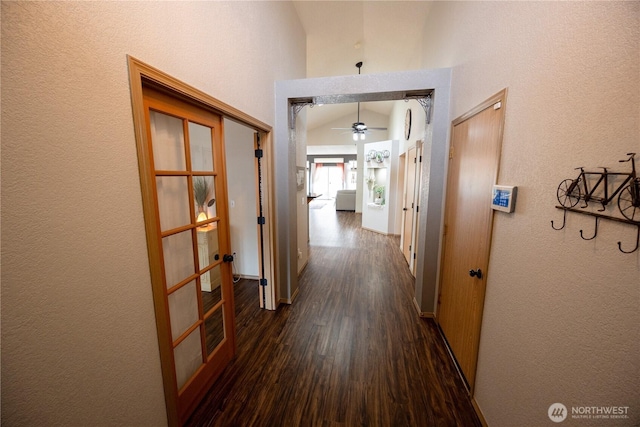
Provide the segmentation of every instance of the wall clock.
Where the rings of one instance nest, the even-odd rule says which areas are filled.
[[[409,141],[410,136],[411,126],[412,116],[411,109],[409,108],[406,113],[405,120],[405,139]]]

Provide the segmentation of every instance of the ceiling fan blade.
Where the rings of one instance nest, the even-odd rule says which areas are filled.
[[[366,129],[371,130],[387,130],[387,128],[377,127],[369,127]]]
[[[331,128],[331,130],[352,130],[352,128]]]

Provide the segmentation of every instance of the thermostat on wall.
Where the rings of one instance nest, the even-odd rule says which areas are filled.
[[[495,210],[511,213],[514,212],[517,192],[517,186],[506,186],[494,185],[492,193],[492,208]]]

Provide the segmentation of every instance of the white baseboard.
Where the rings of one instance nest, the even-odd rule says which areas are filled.
[[[430,312],[422,312],[418,303],[415,298],[412,299],[413,303],[420,317],[427,318],[435,318],[434,313]]]
[[[291,305],[298,294],[299,290],[299,289],[300,288],[296,289],[291,297],[292,298],[283,298],[279,299],[278,303],[281,304],[286,304]]]
[[[242,279],[253,280],[259,280],[260,278],[259,276],[247,275],[241,274],[237,274],[239,275],[234,275],[234,278],[238,277]]]

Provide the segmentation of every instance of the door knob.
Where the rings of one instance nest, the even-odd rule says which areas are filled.
[[[478,270],[473,270],[473,269],[469,271],[469,275],[472,277],[477,277],[478,279],[482,279],[482,272],[480,268],[476,269]]]

